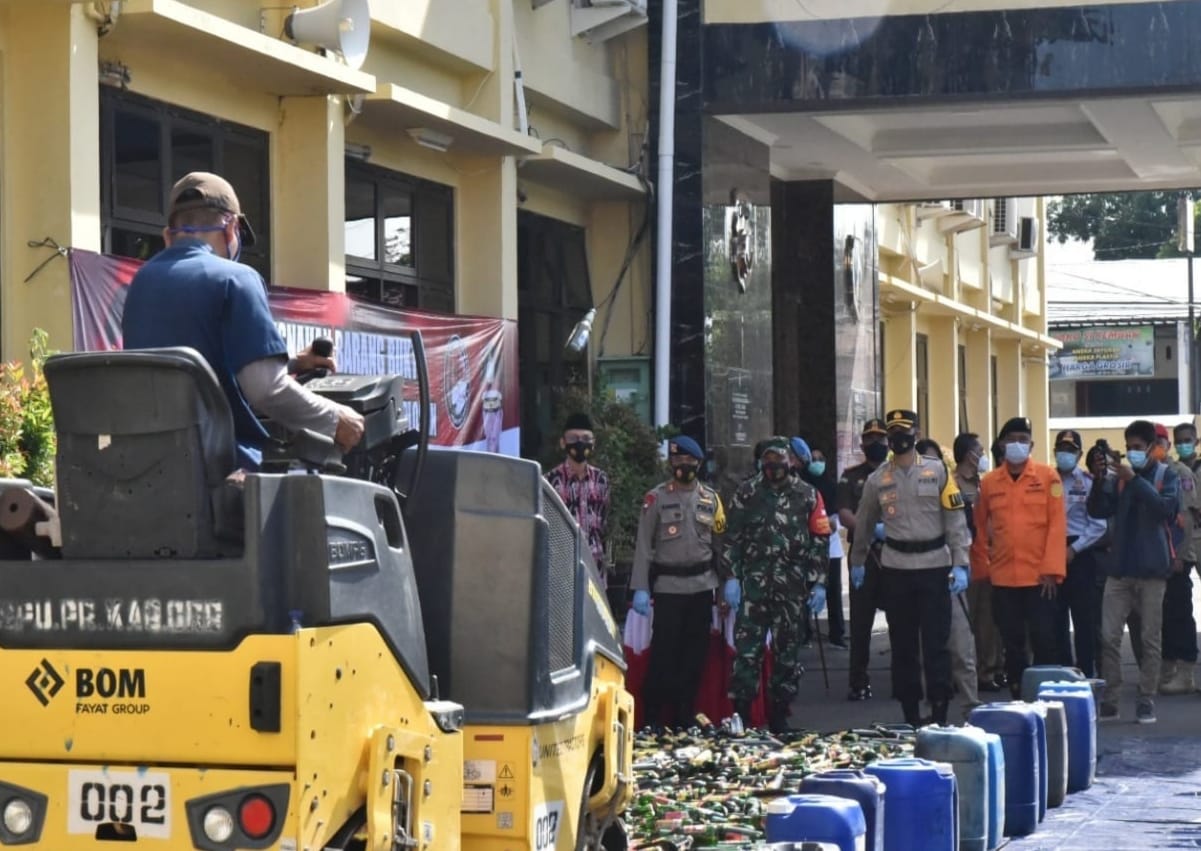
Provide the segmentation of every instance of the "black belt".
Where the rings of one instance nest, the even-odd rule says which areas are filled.
[[[652,572],[657,577],[665,576],[684,577],[700,576],[712,570],[710,561],[696,564],[680,565],[668,565],[660,563],[652,563]]]
[[[946,536],[939,536],[938,538],[920,541],[900,541],[890,538],[886,538],[886,545],[896,552],[904,554],[920,554],[938,550],[946,546]]]

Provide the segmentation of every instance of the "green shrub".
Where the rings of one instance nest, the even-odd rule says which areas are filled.
[[[54,487],[54,463],[56,443],[51,405],[42,366],[50,353],[46,331],[36,329],[32,338],[28,365],[24,366],[19,362],[9,362],[0,367],[0,476],[31,479],[35,484]]]

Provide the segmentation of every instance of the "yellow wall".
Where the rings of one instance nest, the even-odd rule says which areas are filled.
[[[948,213],[912,205],[881,205],[877,212],[881,258],[881,313],[884,324],[884,408],[917,408],[917,369],[914,335],[925,334],[928,340],[928,422],[923,424],[923,432],[948,447],[959,431],[961,407],[966,407],[967,427],[989,442],[1004,420],[1017,415],[1029,417],[1038,435],[1047,431],[1049,418],[1046,354],[1056,343],[1046,335],[1044,271],[1041,248],[1034,258],[1016,259],[1007,245],[990,246],[992,199],[985,206],[986,216],[976,227],[956,232],[949,227]],[[1043,199],[1016,199],[1012,209],[1016,216],[1044,217]],[[961,405],[959,346],[964,346],[966,405]],[[996,362],[996,416],[993,412],[993,358]],[[1048,458],[1049,446],[1038,446],[1035,454]]]
[[[185,57],[156,38],[130,38],[137,28],[161,21],[147,4],[129,4],[110,36],[100,37],[83,4],[11,0],[0,4],[0,340],[5,358],[22,355],[32,327],[48,328],[53,347],[71,347],[67,263],[56,259],[27,286],[20,280],[47,256],[45,249],[27,249],[25,241],[50,236],[65,246],[100,248],[98,61],[119,61],[129,68],[131,92],[264,131],[270,135],[273,280],[286,285],[338,290],[344,287],[344,144],[370,145],[372,164],[450,186],[455,192],[455,286],[457,311],[517,318],[517,210],[528,209],[585,227],[595,301],[608,295],[646,203],[621,188],[579,196],[565,183],[519,170],[520,157],[453,146],[444,154],[420,147],[384,113],[355,118],[347,105],[350,89],[336,77],[346,69],[335,58],[301,57],[338,73],[282,97],[256,74],[241,43],[280,32],[285,13],[234,0],[187,0],[186,5],[216,17],[225,40],[212,55],[198,39],[196,51]],[[637,161],[645,138],[648,106],[645,27],[596,45],[570,35],[569,3],[551,3],[539,9],[509,0],[413,0],[403,3],[373,3],[372,45],[363,69],[381,89],[392,83],[434,100],[433,115],[465,109],[501,137],[517,126],[513,77],[517,61],[523,64],[531,126],[544,141],[554,138],[584,157],[622,169]],[[604,354],[622,356],[644,348],[650,281],[649,239],[638,254],[615,302]],[[290,52],[281,39],[276,61],[286,66]]]

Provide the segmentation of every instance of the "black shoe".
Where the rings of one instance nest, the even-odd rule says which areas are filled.
[[[932,713],[930,721],[934,724],[941,726],[946,726],[948,714],[948,701],[934,701],[931,705]]]
[[[832,637],[827,640],[830,647],[842,650],[849,650],[849,646],[844,638],[840,637],[836,638]]]
[[[773,702],[772,706],[769,713],[769,728],[772,733],[782,733],[787,732],[791,729],[787,720],[790,713],[790,702],[786,700],[778,700]]]
[[[994,676],[993,680],[999,690],[1009,685],[1009,679],[1006,673],[1002,672]]]
[[[848,701],[864,701],[873,698],[872,690],[870,685],[866,685],[861,688],[851,688],[848,694]]]

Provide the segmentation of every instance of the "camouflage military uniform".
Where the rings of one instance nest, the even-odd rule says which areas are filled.
[[[828,568],[828,545],[830,526],[820,497],[814,487],[791,475],[777,488],[760,473],[741,485],[731,501],[727,532],[729,568],[742,585],[742,601],[735,627],[736,656],[730,686],[731,697],[739,704],[751,702],[758,693],[767,630],[771,629],[774,663],[769,692],[773,703],[788,702],[795,696],[800,669],[800,629],[804,619],[803,611],[811,586],[820,581]]]

